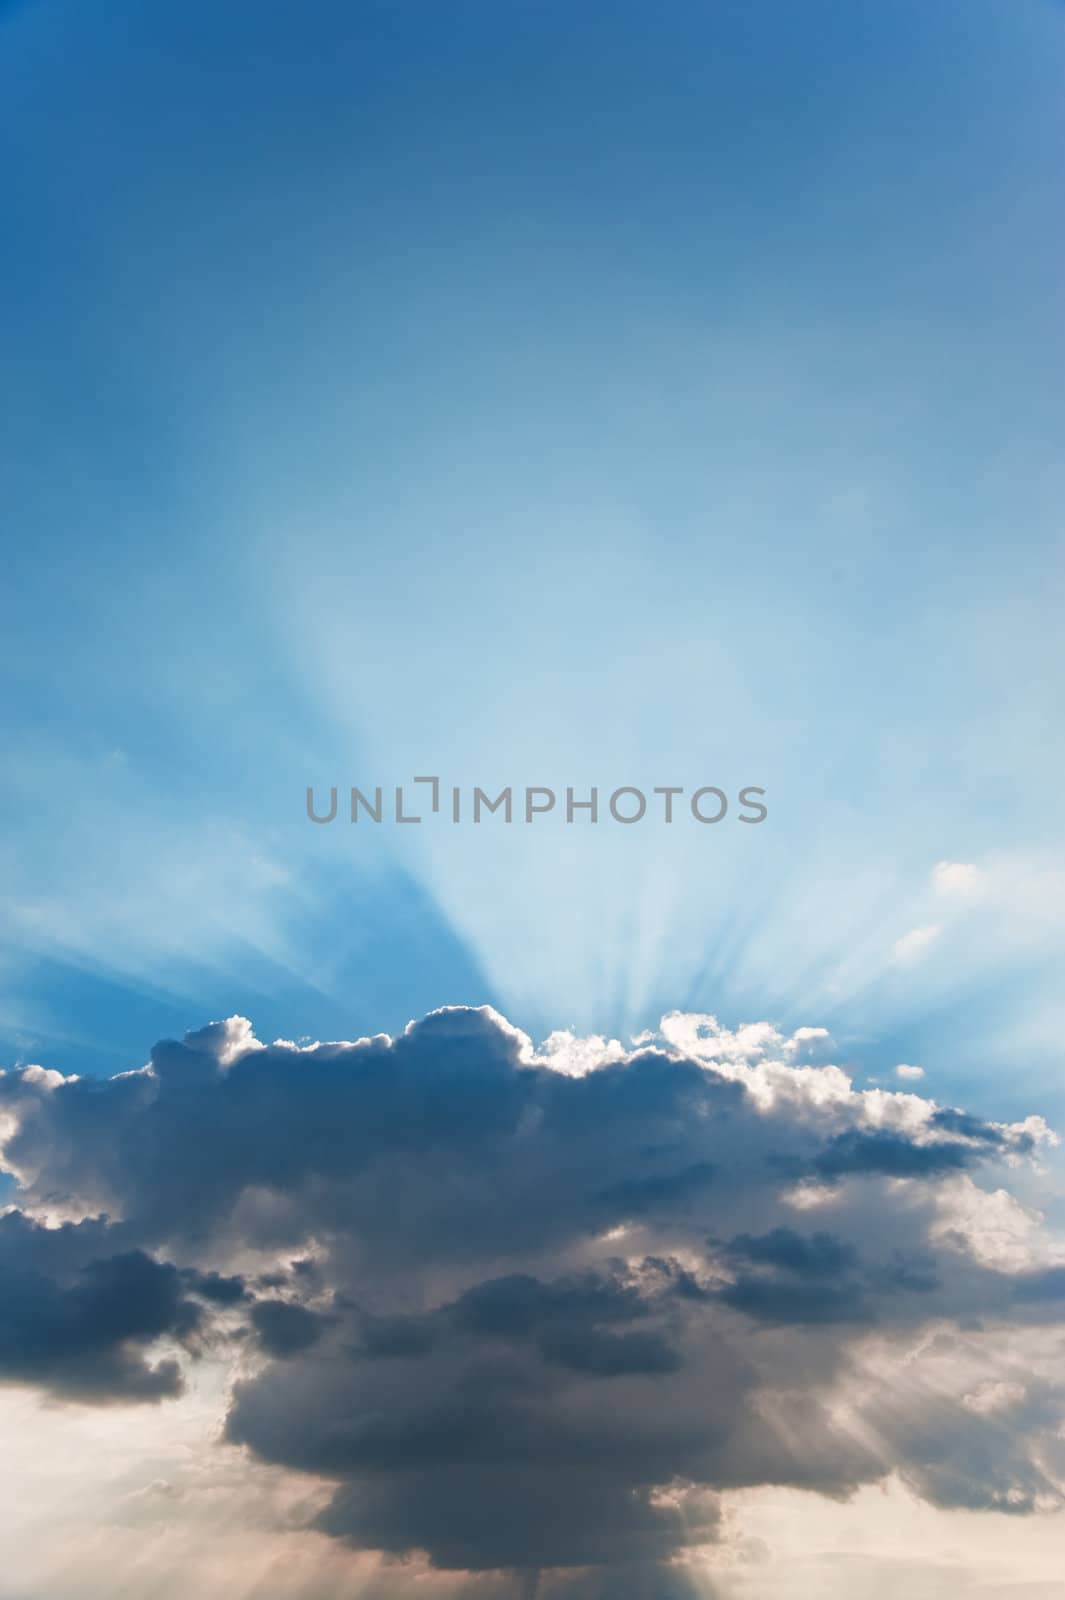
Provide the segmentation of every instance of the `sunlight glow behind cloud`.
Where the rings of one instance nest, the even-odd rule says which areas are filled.
[[[914,1093],[855,1088],[822,1027],[722,1026],[713,1015],[673,1013],[633,1046],[554,1030],[541,1049],[491,1008],[449,1007],[407,1027],[348,1044],[262,1045],[239,1016],[154,1047],[150,1067],[96,1082],[31,1067],[0,1075],[2,1162],[19,1184],[0,1224],[0,1267],[18,1290],[0,1313],[0,1379],[64,1403],[40,1434],[42,1450],[102,1448],[109,1464],[97,1492],[112,1557],[133,1528],[157,1530],[149,1565],[128,1576],[130,1597],[157,1592],[157,1561],[192,1563],[210,1597],[254,1531],[262,1554],[251,1567],[269,1595],[271,1560],[304,1568],[317,1594],[342,1580],[399,1596],[418,1573],[439,1594],[693,1596],[741,1580],[747,1511],[774,1485],[840,1498],[888,1482],[951,1515],[963,1507],[1039,1523],[1065,1496],[1065,1397],[1056,1368],[1065,1286],[1065,1244],[1009,1188],[1058,1141],[1039,1116],[993,1123]],[[160,1416],[153,1445],[127,1451],[134,1408]],[[209,1533],[219,1552],[213,1574],[188,1545]],[[45,1593],[62,1593],[62,1573],[30,1558]],[[1018,1532],[1036,1573],[1043,1542]],[[66,1516],[62,1545],[86,1538]],[[5,1515],[33,1521],[18,1495]],[[414,1562],[391,1573],[381,1555]]]

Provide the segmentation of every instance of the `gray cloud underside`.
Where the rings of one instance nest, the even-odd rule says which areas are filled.
[[[954,1185],[1029,1156],[1033,1137],[907,1096],[823,1095],[816,1075],[778,1064],[772,1092],[674,1047],[640,1049],[577,1077],[552,1069],[494,1012],[456,1009],[431,1015],[395,1040],[263,1049],[233,1022],[157,1046],[150,1069],[107,1080],[60,1080],[35,1068],[0,1075],[3,1164],[19,1176],[18,1207],[0,1219],[0,1378],[87,1403],[162,1401],[180,1391],[187,1362],[243,1352],[225,1437],[265,1460],[328,1477],[338,1488],[320,1526],[333,1535],[382,1552],[425,1551],[440,1568],[586,1570],[568,1580],[573,1593],[660,1596],[684,1583],[672,1557],[717,1535],[719,1491],[745,1485],[787,1484],[838,1497],[894,1471],[932,1502],[1022,1513],[1060,1497],[1062,1389],[1033,1376],[1004,1411],[934,1391],[911,1360],[906,1381],[868,1369],[857,1416],[836,1403],[871,1340],[960,1340],[970,1352],[994,1331],[1065,1321],[1065,1269],[1054,1262],[988,1265],[942,1223]]]

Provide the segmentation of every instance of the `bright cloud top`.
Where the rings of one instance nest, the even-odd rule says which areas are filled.
[[[27,1067],[0,1075],[0,1150],[18,1202],[0,1220],[0,1379],[84,1407],[170,1403],[206,1371],[232,1376],[216,1389],[224,1436],[208,1449],[253,1471],[282,1469],[328,1493],[308,1496],[308,1528],[346,1547],[428,1562],[442,1584],[497,1571],[504,1591],[682,1595],[725,1536],[722,1496],[774,1484],[838,1500],[891,1478],[934,1506],[1033,1516],[1059,1506],[1065,1486],[1065,1388],[1054,1375],[1053,1336],[1065,1318],[1065,1252],[1013,1190],[1053,1136],[1038,1116],[1013,1125],[986,1121],[912,1092],[856,1091],[821,1028],[783,1036],[767,1022],[726,1030],[712,1016],[672,1013],[634,1045],[555,1032],[541,1050],[490,1008],[437,1010],[403,1032],[346,1043],[262,1045],[240,1017],[156,1046],[148,1067],[101,1081]],[[138,1501],[138,1516],[175,1514],[164,1483]]]

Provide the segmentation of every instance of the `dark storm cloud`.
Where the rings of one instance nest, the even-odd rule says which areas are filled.
[[[734,1271],[733,1280],[720,1291],[720,1299],[758,1321],[783,1325],[834,1323],[885,1325],[891,1321],[893,1296],[931,1294],[941,1286],[929,1252],[908,1258],[898,1253],[888,1260],[864,1261],[854,1245],[824,1230],[805,1235],[788,1226],[779,1226],[762,1236],[737,1235],[722,1252]],[[904,1318],[920,1314],[908,1299],[904,1304]]]
[[[1046,1302],[1065,1301],[1065,1265],[1056,1265],[1045,1269],[1017,1275],[1012,1284],[1012,1290],[1016,1299],[1021,1302]]]
[[[182,1276],[189,1292],[218,1305],[235,1305],[246,1298],[247,1290],[243,1279],[238,1275],[222,1275],[215,1271],[201,1272],[196,1269],[185,1269]]]
[[[327,1319],[301,1305],[277,1300],[263,1300],[251,1307],[251,1320],[261,1348],[267,1355],[278,1358],[294,1356],[311,1348],[320,1339],[327,1324]]]
[[[144,1352],[164,1337],[187,1344],[200,1327],[200,1309],[186,1296],[182,1276],[173,1266],[155,1261],[138,1249],[97,1257],[93,1252],[103,1243],[102,1230],[90,1225],[89,1238],[80,1240],[78,1228],[57,1229],[58,1239],[42,1237],[50,1233],[16,1212],[0,1217],[0,1380],[43,1384],[59,1396],[81,1400],[157,1400],[180,1393],[183,1381],[178,1361],[172,1358],[150,1363]]]
[[[854,1266],[857,1260],[857,1252],[853,1246],[834,1235],[820,1230],[804,1236],[791,1227],[779,1226],[768,1233],[758,1237],[747,1234],[738,1235],[730,1242],[729,1253],[734,1257],[761,1265],[785,1269],[803,1278],[821,1278],[838,1276]]]
[[[363,1330],[361,1354],[381,1358],[417,1357],[449,1340],[468,1346],[473,1343],[535,1349],[541,1358],[589,1375],[617,1376],[626,1373],[650,1373],[672,1370],[680,1360],[665,1335],[656,1329],[625,1327],[653,1316],[656,1303],[616,1276],[586,1274],[582,1279],[546,1283],[525,1274],[481,1282],[453,1302],[430,1313],[371,1320]]]
[[[713,1179],[716,1169],[708,1162],[700,1161],[681,1171],[652,1174],[629,1177],[603,1191],[599,1198],[608,1210],[614,1209],[633,1217],[671,1207],[686,1207]]]
[[[878,1130],[868,1132],[849,1130],[834,1137],[814,1161],[813,1169],[820,1176],[831,1179],[858,1174],[873,1174],[891,1177],[930,1177],[963,1170],[978,1163],[987,1154],[977,1146],[942,1140],[918,1144],[912,1138],[891,1130]]]
[[[338,1484],[321,1526],[331,1534],[392,1555],[422,1550],[441,1568],[573,1569],[566,1595],[655,1597],[686,1592],[672,1557],[718,1535],[720,1491],[774,1482],[841,1496],[894,1470],[942,1503],[1028,1506],[1047,1489],[1027,1439],[994,1444],[1002,1425],[977,1411],[937,1420],[936,1451],[907,1397],[895,1393],[865,1430],[841,1425],[835,1398],[869,1337],[910,1338],[932,1323],[1048,1319],[1062,1292],[1051,1270],[997,1271],[968,1250],[958,1184],[973,1205],[980,1166],[1026,1152],[1034,1137],[906,1096],[854,1094],[836,1069],[794,1068],[765,1059],[765,1029],[749,1067],[692,1058],[676,1048],[639,1049],[578,1076],[557,1070],[491,1011],[435,1012],[395,1040],[263,1049],[237,1019],[155,1047],[150,1068],[109,1080],[61,1080],[36,1068],[0,1076],[0,1128],[23,1208],[96,1218],[47,1230],[18,1212],[0,1227],[2,1375],[84,1400],[158,1398],[181,1385],[175,1350],[200,1348],[215,1318],[246,1337],[225,1436],[267,1461],[315,1473]],[[1047,1398],[1043,1445],[1062,1409]]]
[[[966,1138],[1000,1146],[1005,1142],[1002,1130],[970,1114],[955,1108],[942,1108],[932,1113],[930,1124],[934,1129],[960,1135]],[[1030,1142],[1022,1137],[1020,1141],[1023,1148],[1030,1148]]]

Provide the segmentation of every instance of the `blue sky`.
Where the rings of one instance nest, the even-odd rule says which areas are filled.
[[[406,1600],[893,1600],[1059,1597],[1065,1418],[1062,1378],[1065,875],[1062,736],[1065,10],[1053,0],[225,0],[0,0],[0,1438],[0,1600]],[[560,807],[533,822],[344,822],[346,789],[390,790],[429,773],[464,793],[549,785]],[[720,786],[734,806],[722,824],[611,821],[606,800],[619,787]],[[562,796],[596,786],[602,820],[565,823]],[[340,821],[308,822],[307,788],[341,791]],[[765,790],[765,824],[736,820],[743,788]]]
[[[138,1062],[151,1039],[238,1009],[262,1034],[356,1037],[449,1002],[490,1000],[536,1035],[558,1025],[625,1035],[676,1007],[828,1028],[870,1074],[918,1060],[938,1094],[1002,1114],[1060,1107],[1061,609],[1061,9],[1039,2],[944,4],[507,5],[56,4],[8,7],[1,20],[4,631],[3,1052],[90,1072]],[[424,771],[458,783],[764,785],[771,815],[762,829],[312,829],[303,815],[305,785],[396,783]],[[941,861],[975,867],[974,893],[933,875]]]

